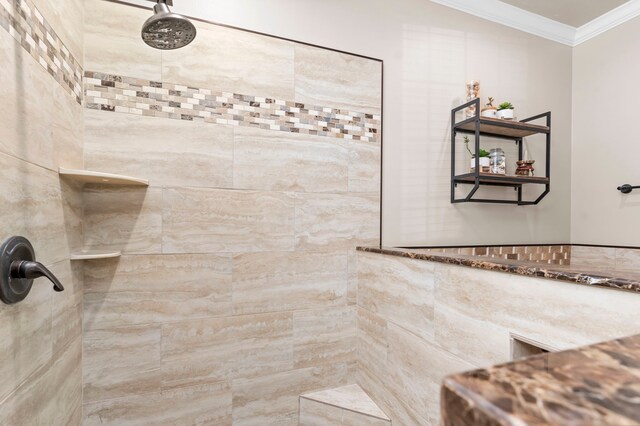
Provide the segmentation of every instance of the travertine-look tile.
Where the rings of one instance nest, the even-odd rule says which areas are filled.
[[[183,188],[164,189],[163,225],[163,252],[168,253],[229,252],[291,250],[293,246],[294,199],[292,195],[285,193]]]
[[[304,398],[300,398],[300,409],[299,426],[325,426],[329,425],[356,426],[391,426],[390,420],[384,420],[379,418],[329,405]]]
[[[369,192],[371,193],[380,192],[381,186],[381,169],[382,151],[381,142],[348,140],[349,158],[349,192]]]
[[[233,128],[201,122],[192,122],[157,118],[92,110],[86,110],[84,119],[85,127],[85,154],[86,168],[90,170],[105,171],[148,179],[151,186],[231,187],[232,177],[233,142]]]
[[[0,373],[3,378],[0,382],[0,401],[5,398],[36,370],[46,364],[52,356],[52,331],[51,327],[52,311],[52,291],[48,284],[36,282],[27,298],[18,304],[12,305],[2,305],[0,312],[0,337],[6,350],[0,351]]]
[[[349,153],[344,144],[336,140],[324,137],[240,127],[234,129],[235,134],[234,142],[233,179],[234,188],[310,192],[346,192],[348,188],[349,176],[348,164],[349,160]]]
[[[374,114],[380,114],[381,102],[382,72],[382,63],[325,49],[296,44],[295,49],[295,96],[296,101],[326,105],[347,110],[364,111]]]
[[[251,94],[255,96],[274,97],[282,99],[293,99],[294,73],[293,57],[294,53],[294,43],[201,22],[194,22],[198,31],[196,39],[189,45],[179,50],[162,52],[162,72],[164,80],[181,84],[223,90],[230,92]],[[211,58],[215,58],[215,66],[211,66]]]
[[[345,426],[391,426],[391,421],[365,415],[352,411],[344,409],[342,412],[341,424]]]
[[[83,57],[84,17],[84,0],[70,0],[55,2],[44,0],[33,0],[44,19],[57,34],[65,45],[76,59],[81,62]]]
[[[382,379],[388,381],[388,390],[404,401],[406,405],[418,416],[425,418],[432,424],[437,424],[439,420],[439,396],[441,381],[447,375],[472,369],[473,365],[463,361],[435,345],[430,343],[390,322],[388,329],[388,340],[389,344],[388,359],[388,370],[389,376]]]
[[[419,260],[401,259],[391,256],[381,256],[374,254],[358,252],[358,306],[375,313],[386,320],[400,326],[429,341],[434,341],[434,263]]]
[[[372,398],[390,418],[393,424],[417,426],[432,425],[424,416],[407,406],[403,395],[398,395],[390,390],[389,385],[389,374],[387,364],[382,365],[364,365],[359,367],[357,377],[357,382]]]
[[[162,325],[162,375],[164,388],[170,388],[201,383],[208,383],[228,379],[268,374],[293,369],[293,347],[292,343],[293,325],[292,312],[283,313],[252,315],[196,320]]]
[[[522,336],[560,350],[633,334],[638,331],[635,319],[640,308],[640,301],[625,292],[612,291],[549,280],[447,265],[436,265],[436,307],[444,306],[470,318],[490,323]],[[522,297],[532,291],[535,285],[535,297]]]
[[[82,69],[80,63],[70,54],[69,49],[49,23],[42,15],[32,0],[21,0],[10,2],[5,1],[0,6],[0,12],[3,16],[1,25],[6,32],[22,47],[21,51],[15,52],[20,56],[32,57],[35,63],[43,70],[61,87],[80,104],[82,103]],[[67,1],[67,6],[73,3]],[[70,16],[70,21],[74,18]],[[74,24],[70,22],[70,26]]]
[[[297,250],[311,250],[323,248],[338,249],[352,249],[359,245],[378,245],[379,233],[379,198],[377,194],[304,194],[300,193],[296,195],[295,208],[295,237]]]
[[[82,357],[81,340],[79,336],[59,352],[49,359],[47,363],[41,366],[6,399],[0,405],[0,424],[7,425],[66,425],[79,424],[78,420],[80,416],[82,400],[82,384],[81,365]],[[21,362],[28,362],[28,358],[24,358]],[[11,377],[5,374],[5,378]]]
[[[262,253],[244,253],[233,256],[233,314],[243,314],[327,307],[345,304],[347,285],[347,257],[345,252],[266,252]]]
[[[589,246],[572,246],[570,264],[573,266],[579,266],[594,269],[615,269],[616,265],[616,249],[614,248],[597,247]]]
[[[85,247],[91,249],[120,250],[126,253],[161,253],[162,211],[162,190],[158,188],[141,188],[127,187],[123,188],[107,187],[99,187],[95,188],[87,187],[84,192],[84,212],[83,227]]]
[[[640,269],[640,249],[628,249],[617,248],[615,251],[615,268],[617,271],[621,271],[638,272]]]
[[[231,403],[232,399],[230,389],[226,382],[216,383],[175,389],[139,395],[84,404],[84,418],[83,425],[194,425],[201,425],[231,426]]]
[[[314,426],[337,425],[342,425],[342,415],[343,409],[301,397],[299,403],[299,426]]]
[[[55,86],[53,90],[53,110],[49,112],[52,118],[51,136],[53,144],[53,158],[55,166],[76,169],[84,169],[84,160],[83,156],[84,152],[83,125],[82,121],[83,107],[60,86]]]
[[[64,217],[64,221],[63,225],[66,233],[66,240],[71,253],[84,246],[83,229],[84,205],[84,196],[80,185],[75,182],[65,180],[58,176],[58,180],[61,192],[62,202],[62,212]]]
[[[162,77],[161,58],[161,51],[151,48],[144,43],[139,35],[143,24],[152,14],[152,10],[144,10],[124,4],[106,1],[85,0],[84,61],[84,69],[122,75],[133,75],[137,77],[156,81],[160,81]]]
[[[82,323],[83,319],[82,312],[83,270],[82,265],[77,262],[72,262],[65,260],[49,266],[49,268],[52,272],[61,282],[66,290],[62,292],[51,293],[52,303],[52,351],[54,354],[64,350],[78,338],[82,335]],[[34,281],[34,285],[46,287],[51,292],[50,284],[44,280]]]
[[[347,297],[347,305],[357,305],[358,279],[357,263],[357,259],[358,253],[353,250],[348,250],[348,274]]]
[[[307,394],[300,396],[304,399],[310,400],[330,405],[337,407],[344,408],[357,413],[374,417],[388,421],[389,419],[386,415],[358,384],[352,384]]]
[[[354,306],[338,307],[293,312],[294,362],[296,368],[310,367],[326,363],[350,363],[356,360],[356,311]]]
[[[51,169],[55,169],[52,136],[52,118],[51,111],[54,110],[53,94],[56,83],[42,66],[35,61],[4,29],[0,29],[0,63],[3,64],[0,74],[0,114],[3,118],[3,124],[0,128],[0,152],[10,154],[14,156]]]
[[[61,185],[57,173],[14,158],[4,154],[0,154],[0,179],[2,183],[0,187],[0,216],[3,220],[0,224],[0,234],[5,238],[15,235],[20,235],[30,240],[34,247],[38,261],[48,265],[69,258],[69,240],[74,236],[67,235],[65,223],[65,210],[61,196]]]
[[[327,365],[280,372],[253,378],[232,380],[233,398],[233,425],[261,425],[272,424],[293,426],[298,424],[299,395],[335,386],[347,384],[348,368],[346,364],[339,364]]]
[[[370,368],[375,371],[386,367],[388,348],[388,341],[387,332],[388,324],[386,320],[379,316],[365,309],[358,307],[357,312],[357,343],[356,341],[358,368]]]
[[[126,255],[119,259],[91,261],[85,263],[84,303],[86,331],[139,324],[156,324],[191,319],[231,315],[231,255],[189,254],[187,255]]]
[[[84,403],[154,392],[159,392],[161,387],[160,354],[161,334],[160,325],[123,327],[104,330],[85,331],[83,338],[83,399]],[[86,328],[91,328],[90,323]],[[90,322],[91,318],[85,320]]]
[[[485,367],[510,361],[510,335],[507,329],[488,322],[469,317],[443,304],[437,304],[435,310],[435,342],[440,346],[465,361],[477,367]]]

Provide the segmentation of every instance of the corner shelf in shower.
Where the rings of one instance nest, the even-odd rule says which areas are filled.
[[[96,184],[120,186],[149,186],[149,181],[145,179],[116,174],[92,171],[59,168],[59,175],[81,184]]]
[[[551,111],[519,121],[485,118],[477,115],[480,110],[480,99],[477,98],[451,110],[451,203],[461,203],[470,202],[525,205],[537,205],[550,191],[550,154],[551,132]],[[459,133],[474,135],[474,142],[475,152],[480,152],[480,137],[487,137],[510,140],[515,142],[518,148],[518,160],[523,160],[523,138],[536,135],[543,135],[546,141],[545,168],[546,175],[542,177],[526,176],[511,176],[487,173],[481,173],[478,164],[474,173],[456,174],[456,136]],[[518,198],[512,200],[488,198],[473,198],[479,188],[484,186],[503,187],[511,187],[515,189]],[[529,184],[544,185],[544,191],[534,200],[523,200],[523,185]],[[475,107],[476,116],[456,122],[456,114],[469,107]],[[456,189],[459,184],[474,185],[464,198],[456,198]],[[529,122],[546,118],[546,125],[533,124]]]
[[[107,251],[87,250],[88,251],[83,251],[71,253],[70,260],[74,261],[85,260],[93,260],[102,259],[117,258],[121,257],[121,251],[115,251],[111,252]]]

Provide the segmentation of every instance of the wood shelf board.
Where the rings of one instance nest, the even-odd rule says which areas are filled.
[[[546,177],[518,176],[502,175],[486,173],[480,173],[480,183],[511,185],[532,184],[547,184],[551,181]],[[466,174],[462,175],[454,176],[454,181],[460,183],[475,183],[475,174]]]
[[[59,168],[59,175],[83,184],[98,184],[109,185],[132,186],[149,186],[149,181],[145,179],[116,174],[92,171]]]
[[[109,252],[111,251],[89,250],[81,251],[72,253],[69,260],[86,260],[101,259],[116,258],[120,257],[122,253],[119,251],[115,251]]]
[[[545,134],[549,133],[549,127],[527,123],[500,119],[480,118],[480,133],[487,136],[495,135],[502,137],[520,138],[540,133]],[[458,130],[474,133],[475,131],[475,121],[471,121],[462,124],[458,124],[454,127]]]

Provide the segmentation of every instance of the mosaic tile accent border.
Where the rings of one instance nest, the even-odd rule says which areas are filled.
[[[429,251],[435,253],[444,253],[474,256],[479,256],[488,257],[496,259],[524,261],[560,265],[569,265],[571,258],[571,245],[545,245],[543,246],[506,246],[466,247],[442,248],[430,248]]]
[[[0,0],[0,26],[4,28],[67,92],[74,97],[78,103],[82,105],[82,81],[83,71],[81,66],[35,6],[31,0]]]
[[[85,108],[183,120],[202,120],[210,123],[240,126],[252,126],[264,129],[372,142],[378,142],[382,118],[378,115],[307,105],[289,101],[190,87],[183,85],[151,81],[90,71],[85,71]]]

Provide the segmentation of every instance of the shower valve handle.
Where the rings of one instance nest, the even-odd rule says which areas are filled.
[[[60,281],[56,278],[54,274],[41,263],[36,261],[35,252],[32,245],[26,238],[19,236],[15,236],[6,240],[0,247],[0,300],[7,304],[14,304],[23,300],[27,297],[31,290],[34,279],[41,277],[47,277],[53,284],[53,289],[57,292],[62,292],[64,288]]]
[[[12,261],[10,268],[11,278],[18,279],[33,279],[41,277],[47,277],[53,284],[53,289],[57,292],[64,291],[64,287],[54,274],[40,262],[34,261]]]

